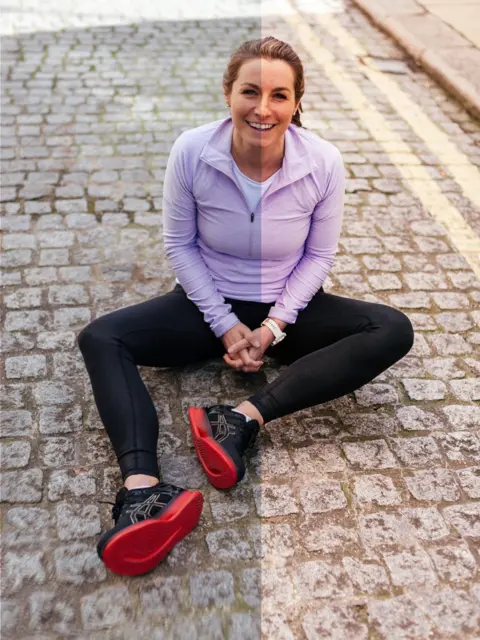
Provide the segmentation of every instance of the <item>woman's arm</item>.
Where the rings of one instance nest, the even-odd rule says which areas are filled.
[[[219,338],[241,320],[231,311],[231,307],[217,290],[212,277],[200,253],[196,240],[197,231],[196,210],[196,203],[191,190],[192,168],[188,166],[189,157],[184,133],[177,138],[170,152],[165,173],[163,191],[163,210],[164,242],[166,253],[175,274],[190,300],[196,304],[215,335]]]
[[[313,212],[310,231],[305,244],[304,254],[290,275],[282,293],[268,313],[268,317],[281,320],[289,324],[294,324],[299,311],[304,309],[323,284],[334,262],[340,234],[343,214],[344,192],[344,185],[345,179],[343,162],[339,151],[337,152],[335,161],[332,167],[324,197],[316,206]]]

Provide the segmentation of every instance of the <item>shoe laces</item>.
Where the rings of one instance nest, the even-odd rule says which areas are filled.
[[[128,493],[124,494],[122,498],[119,492],[115,502],[108,501],[104,501],[100,500],[99,502],[103,504],[108,504],[112,506],[112,518],[116,524],[118,521],[123,510],[129,506],[133,504],[143,500],[142,496],[138,494],[134,494]]]
[[[225,416],[226,423],[234,429],[228,429],[226,436],[233,445],[241,455],[253,442],[258,430],[258,424],[255,420],[247,421],[242,415],[232,411],[233,407],[221,405],[214,405],[208,409],[207,415],[210,416],[210,412]],[[222,435],[217,423],[217,430],[214,437],[217,441]],[[228,417],[224,415],[228,412]]]

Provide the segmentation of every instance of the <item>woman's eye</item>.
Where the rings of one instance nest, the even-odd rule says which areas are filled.
[[[275,95],[283,99],[286,99],[286,96],[280,93],[278,93]],[[244,94],[253,93],[254,93],[254,90],[247,90],[243,91]]]

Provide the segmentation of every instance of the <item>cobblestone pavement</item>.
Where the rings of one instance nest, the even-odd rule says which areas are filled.
[[[479,282],[474,273],[475,238],[461,222],[479,230],[478,178],[480,127],[409,61],[352,6],[342,13],[340,2],[303,2],[303,19],[296,23],[279,7],[276,15],[255,16],[255,3],[204,3],[187,15],[181,2],[162,12],[159,2],[118,3],[3,1],[2,202],[4,392],[2,396],[3,638],[153,638],[253,639],[260,631],[270,639],[473,638],[479,635],[480,442],[479,329]],[[384,302],[406,311],[417,329],[414,348],[404,360],[354,394],[267,424],[253,452],[246,477],[236,489],[220,493],[208,485],[194,454],[186,423],[186,406],[239,400],[278,373],[271,361],[260,376],[239,376],[218,360],[179,371],[141,368],[162,422],[159,450],[165,480],[203,491],[206,501],[200,524],[151,575],[129,580],[106,573],[94,550],[98,534],[110,524],[109,507],[97,501],[112,499],[119,480],[114,455],[101,425],[75,337],[87,322],[106,312],[168,291],[175,282],[162,250],[161,184],[171,144],[182,130],[226,116],[220,80],[232,46],[267,33],[286,39],[297,47],[306,67],[305,124],[341,148],[348,172],[345,220],[338,258],[326,288],[341,295]],[[352,49],[353,43],[367,50],[368,61]],[[420,110],[414,119],[408,100]],[[386,95],[382,77],[392,84]]]

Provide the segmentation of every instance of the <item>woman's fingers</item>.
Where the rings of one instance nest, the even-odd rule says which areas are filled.
[[[259,370],[264,363],[263,361],[258,361],[257,360],[258,364],[253,364],[257,361],[252,361],[252,365],[245,365],[242,360],[238,359],[234,359],[230,358],[228,354],[225,354],[223,358],[228,365],[237,370],[241,370],[245,372],[255,372]]]
[[[241,339],[241,340],[229,347],[228,352],[228,353],[232,355],[237,353],[243,349],[247,348],[250,344],[246,338]]]
[[[249,338],[245,337],[240,340],[232,345],[228,349],[228,353],[233,354],[237,353],[243,349],[246,349],[251,346],[258,348],[261,346],[257,338],[253,334]]]

